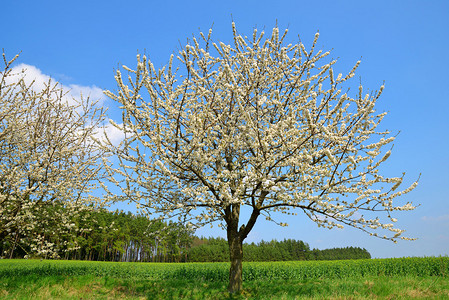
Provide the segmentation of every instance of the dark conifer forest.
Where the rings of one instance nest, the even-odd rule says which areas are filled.
[[[208,238],[195,236],[194,232],[185,226],[175,223],[148,219],[147,217],[117,210],[113,211],[97,208],[82,209],[77,212],[71,214],[70,226],[61,226],[62,222],[58,219],[68,215],[62,210],[70,209],[61,204],[56,203],[52,206],[48,206],[36,217],[41,218],[38,226],[18,228],[0,237],[0,253],[2,258],[33,258],[102,261],[139,262],[222,262],[229,261],[229,251],[228,242],[222,238]],[[368,259],[372,256],[367,250],[357,247],[334,248],[321,250],[317,249],[311,249],[307,243],[300,240],[286,239],[282,241],[273,240],[256,243],[244,244],[244,261],[281,261],[314,260]],[[41,238],[36,244],[36,236]],[[52,250],[45,251],[46,247]]]

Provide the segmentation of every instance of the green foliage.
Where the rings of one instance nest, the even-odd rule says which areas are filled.
[[[265,261],[289,261],[312,260],[331,260],[354,259],[370,259],[371,255],[367,250],[357,247],[336,248],[321,250],[315,249],[311,250],[308,244],[301,241],[290,239],[285,239],[282,241],[273,240],[269,242],[262,241],[258,243],[243,244],[243,260],[248,262]],[[195,238],[190,249],[188,249],[187,261],[192,262],[225,262],[229,261],[229,249],[228,242],[222,238],[205,238]]]
[[[71,214],[71,219],[65,221],[69,226],[62,226],[61,218],[70,215],[65,212],[68,208],[56,200],[52,205],[43,206],[41,212],[34,214],[40,218],[33,230],[28,232],[22,231],[22,235],[17,240],[17,245],[12,243],[7,239],[0,239],[0,252],[6,257],[23,258],[50,258],[36,254],[37,249],[30,246],[32,237],[38,235],[42,236],[46,244],[51,244],[57,258],[72,260],[138,262],[229,262],[229,244],[224,238],[197,238],[185,227],[177,223],[150,220],[144,216],[121,211],[111,211],[100,208],[87,207]],[[370,258],[370,254],[364,249],[351,247],[321,250],[315,249],[311,250],[307,243],[290,239],[279,241],[274,240],[269,242],[264,241],[243,245],[244,261],[277,261],[310,260],[361,259]]]
[[[243,281],[266,280],[313,280],[323,278],[352,278],[370,276],[438,276],[449,277],[449,257],[428,257],[424,258],[403,258],[333,261],[300,261],[278,262],[244,262],[243,275]],[[119,263],[107,262],[28,260],[0,260],[0,278],[31,275],[44,276],[54,275],[75,276],[91,275],[123,278],[148,279],[181,279],[211,281],[221,281],[226,282],[228,279],[229,263]]]
[[[283,299],[376,298],[387,299],[432,298],[445,299],[449,297],[449,257],[428,257],[426,258],[407,258],[331,261],[265,262],[246,262],[243,269],[244,289],[240,295],[232,296],[225,292],[228,278],[229,263],[137,263],[37,260],[0,260],[0,299],[141,299],[145,297],[149,299]]]
[[[333,260],[356,259],[370,259],[371,257],[370,253],[366,249],[357,247],[347,247],[343,248],[334,248],[321,250],[313,249],[310,253],[306,253],[309,260]]]
[[[31,248],[30,238],[38,234],[42,236],[47,244],[52,244],[57,258],[84,260],[119,261],[172,262],[185,261],[187,250],[191,243],[193,237],[192,233],[183,226],[176,223],[168,223],[158,220],[150,220],[144,216],[120,211],[110,211],[105,209],[88,207],[72,215],[70,220],[65,222],[71,225],[61,230],[61,222],[58,217],[68,215],[63,211],[69,209],[61,203],[56,202],[50,206],[42,207],[45,211],[41,221],[34,228],[34,232],[29,232],[18,238],[18,245],[14,247],[14,245],[6,239],[0,239],[0,255],[13,253],[12,257],[17,258],[28,257],[41,258],[48,258],[36,255],[36,249]]]
[[[313,280],[258,280],[245,282],[244,289],[241,294],[232,296],[226,291],[226,283],[218,281],[203,281],[183,279],[147,279],[100,277],[87,275],[73,277],[61,276],[24,276],[0,279],[0,298],[5,299],[119,299],[251,299],[411,299],[447,299],[449,295],[449,281],[443,277],[402,277],[370,276],[363,278],[323,279]]]

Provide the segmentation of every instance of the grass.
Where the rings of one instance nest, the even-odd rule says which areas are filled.
[[[239,295],[231,295],[226,292],[228,264],[224,263],[172,264],[120,263],[54,261],[0,260],[0,299],[228,299],[449,299],[449,258],[436,258],[319,262],[244,263],[244,291]]]
[[[447,278],[437,277],[418,278],[414,277],[388,277],[384,276],[359,278],[308,280],[303,281],[291,280],[280,280],[274,281],[256,280],[244,283],[244,291],[239,295],[233,296],[226,292],[226,282],[196,281],[183,279],[156,280],[111,278],[88,275],[71,277],[63,276],[47,276],[43,278],[36,276],[28,275],[15,278],[2,279],[0,287],[0,299],[9,299],[414,299],[449,299],[449,282]]]

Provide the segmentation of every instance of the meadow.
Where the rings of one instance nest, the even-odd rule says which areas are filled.
[[[243,268],[244,291],[239,295],[229,295],[226,291],[229,268],[229,263],[136,263],[39,260],[0,260],[0,299],[7,299],[323,299],[367,299],[425,298],[449,299],[449,257],[428,257],[424,258],[406,258],[326,261],[258,262],[245,262]]]

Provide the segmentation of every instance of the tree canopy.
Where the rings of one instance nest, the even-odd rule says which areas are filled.
[[[0,74],[0,240],[19,245],[21,237],[28,236],[32,231],[35,235],[27,241],[34,247],[51,252],[52,243],[47,243],[42,233],[34,229],[40,226],[41,215],[47,213],[46,206],[52,206],[55,201],[61,201],[71,209],[65,210],[67,218],[61,218],[60,229],[71,225],[66,221],[87,203],[95,203],[97,199],[88,194],[95,187],[102,171],[101,158],[104,152],[92,138],[96,133],[104,117],[104,111],[88,98],[80,99],[71,99],[58,83],[50,80],[42,87],[35,84],[34,79],[26,80],[24,71],[15,74],[11,67],[18,55],[8,61],[3,53],[4,70]],[[16,248],[12,247],[11,256]]]
[[[142,204],[147,211],[167,217],[179,216],[180,220],[188,220],[197,227],[217,221],[227,232],[231,262],[229,291],[233,292],[241,289],[242,244],[260,215],[285,227],[278,212],[290,214],[292,208],[302,212],[319,226],[329,228],[351,226],[388,240],[404,239],[403,230],[395,227],[396,218],[392,215],[395,211],[415,209],[410,202],[397,204],[392,200],[415,189],[417,182],[400,191],[403,177],[386,177],[381,174],[380,167],[389,158],[395,137],[387,130],[380,130],[379,125],[387,113],[375,111],[375,106],[384,88],[367,93],[361,85],[353,92],[348,84],[354,76],[360,61],[345,75],[334,72],[335,59],[328,58],[331,53],[316,49],[318,32],[309,50],[300,42],[287,43],[287,30],[281,32],[276,26],[268,36],[256,29],[250,37],[240,34],[232,23],[233,39],[231,44],[212,41],[211,32],[193,38],[181,49],[176,57],[172,54],[167,66],[157,69],[145,55],[137,55],[137,68],[122,67],[128,73],[125,77],[119,69],[115,75],[119,90],[105,93],[120,104],[123,110],[122,124],[115,124],[128,135],[119,146],[109,145],[109,149],[121,160],[117,169],[109,165],[109,173],[122,175],[122,182],[113,179],[122,190],[124,197]],[[241,220],[241,210],[244,206],[251,211],[248,220]],[[387,231],[379,236],[376,230]]]

